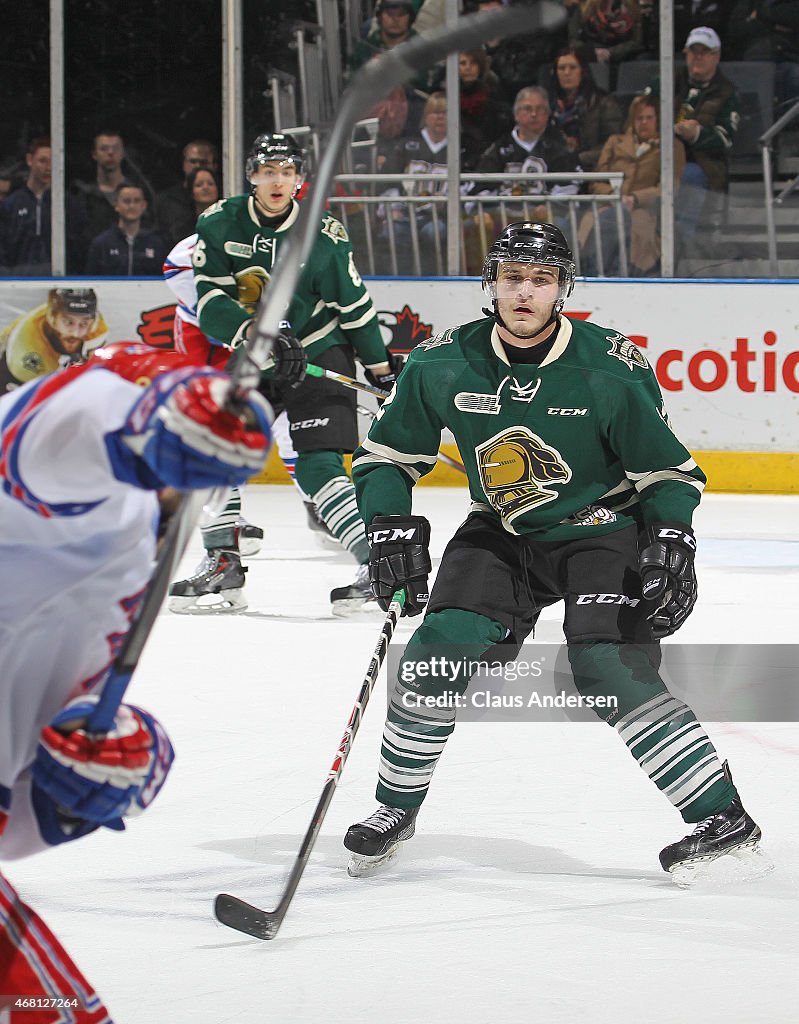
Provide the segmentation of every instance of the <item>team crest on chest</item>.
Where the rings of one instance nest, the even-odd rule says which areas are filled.
[[[263,267],[252,266],[235,275],[238,295],[238,300],[251,316],[256,313],[261,296],[265,286],[271,277]]]
[[[605,337],[611,343],[611,347],[608,351],[607,354],[616,358],[627,365],[631,372],[637,366],[644,369],[648,367],[648,363],[645,356],[630,340],[619,334],[615,334]]]
[[[334,243],[343,242],[347,242],[349,237],[343,225],[335,218],[330,215],[327,215],[323,218],[321,232],[331,238]]]
[[[529,404],[533,401],[541,383],[540,378],[533,382],[522,385],[512,377],[506,376],[500,383],[496,393],[492,394],[465,392],[459,392],[453,399],[455,407],[462,412],[493,415],[498,415],[502,408],[501,393],[506,384],[510,383],[508,391],[510,400]]]
[[[482,486],[489,502],[505,521],[509,522],[530,509],[554,500],[559,496],[553,485],[565,485],[572,477],[571,469],[558,451],[526,427],[514,426],[504,430],[475,448],[477,466]]]

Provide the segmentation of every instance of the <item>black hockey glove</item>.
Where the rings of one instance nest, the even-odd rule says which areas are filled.
[[[428,575],[432,569],[428,548],[430,536],[430,524],[424,517],[395,515],[391,516],[376,516],[366,530],[370,546],[369,575],[372,590],[381,608],[386,611],[396,590],[404,588],[406,594],[403,615],[414,616],[422,612],[428,600]]]
[[[368,368],[364,368],[364,373],[367,379],[373,386],[378,387],[387,392],[391,391],[404,365],[404,359],[401,357],[387,350],[387,360],[389,367],[389,372],[381,374],[375,373]]]
[[[644,599],[655,604],[655,609],[649,616],[654,637],[658,639],[671,635],[678,630],[692,610],[697,598],[697,583],[694,565],[696,542],[691,528],[678,523],[657,523],[648,527],[639,539],[639,569]]]
[[[307,355],[301,343],[296,337],[287,321],[281,321],[279,332],[274,342],[272,354],[275,364],[271,380],[280,385],[294,389],[302,382],[306,375]]]

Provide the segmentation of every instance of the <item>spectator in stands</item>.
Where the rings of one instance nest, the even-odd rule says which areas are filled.
[[[114,207],[118,219],[116,225],[99,234],[91,242],[87,259],[86,274],[93,276],[161,276],[164,258],[167,250],[160,236],[155,231],[142,227],[142,218],[147,208],[147,199],[143,188],[140,184],[123,181],[115,188]]]
[[[122,181],[134,181],[143,186],[149,204],[150,190],[126,157],[124,141],[120,133],[112,129],[103,129],[94,136],[91,154],[95,167],[94,179],[86,181],[78,180],[73,183],[72,192],[85,208],[86,237],[90,240],[116,223],[117,217],[114,207],[116,189]]]
[[[350,71],[354,72],[368,61],[382,52],[389,50],[415,36],[416,32],[412,27],[416,12],[412,0],[377,0],[374,10],[377,28],[369,33],[366,38],[357,41],[350,56]],[[420,71],[409,84],[406,91],[417,90],[426,96],[431,90],[432,68],[430,73]]]
[[[799,98],[799,4],[793,0],[768,0],[736,0],[729,15],[728,33],[725,37],[739,59],[773,61],[776,65],[775,93],[778,102],[787,104]]]
[[[0,203],[8,197],[12,189],[12,178],[9,170],[5,168],[0,168]]]
[[[490,40],[485,43],[485,49],[491,70],[497,75],[501,97],[508,105],[512,105],[520,89],[540,83],[545,79],[557,51],[566,44],[566,26],[555,33],[543,32],[521,35],[498,40]],[[486,11],[503,7],[503,0],[464,0],[464,12],[470,13],[476,10]]]
[[[728,156],[739,121],[740,103],[734,86],[719,69],[721,42],[715,30],[705,25],[690,31],[684,47],[685,66],[678,69],[675,75],[675,103],[676,119],[674,133],[686,146],[686,160],[675,210],[675,220],[679,238],[687,244],[693,240],[703,208],[711,218],[720,214],[728,184]],[[658,78],[646,88],[644,95],[660,96],[660,84]]]
[[[632,103],[629,118],[630,125],[625,132],[612,135],[603,147],[595,169],[599,172],[620,172],[624,174],[622,206],[631,277],[653,275],[659,268],[660,245],[658,231],[660,192],[660,140],[658,128],[658,104],[653,97],[637,97]],[[599,213],[604,272],[608,277],[620,273],[618,234],[616,222],[616,204],[600,207]],[[583,273],[590,276],[599,273],[593,212],[589,210],[582,217],[579,229]],[[682,143],[675,139],[674,156],[675,183],[679,183],[685,163],[685,151]],[[589,190],[596,195],[611,194],[611,185],[605,182],[593,182]]]
[[[210,141],[203,139],[194,139],[187,143],[182,149],[182,176],[180,181],[161,191],[156,198],[155,217],[159,233],[162,237],[169,251],[181,239],[194,232],[197,216],[195,205],[189,186],[189,176],[196,170],[201,168],[216,174],[218,168],[218,150]]]
[[[468,271],[473,272],[481,266],[486,246],[507,222],[523,219],[557,224],[563,230],[567,229],[565,204],[547,204],[547,196],[572,195],[579,193],[578,181],[566,181],[550,184],[543,181],[514,182],[512,175],[523,173],[569,173],[581,171],[576,154],[570,151],[563,133],[550,119],[551,111],[547,92],[543,87],[533,86],[519,90],[513,109],[515,125],[511,132],[501,135],[482,154],[474,173],[507,173],[510,179],[498,185],[476,182],[469,193],[477,198],[490,195],[513,196],[525,195],[536,197],[522,205],[517,203],[489,204],[477,211],[465,225],[465,240]]]
[[[533,86],[522,89],[516,97],[513,110],[515,125],[512,130],[496,139],[483,153],[476,167],[476,173],[506,173],[510,176],[520,173],[568,173],[581,171],[576,154],[570,150],[563,132],[550,119],[551,110],[547,92],[543,87]],[[543,199],[547,196],[578,194],[579,186],[576,181],[554,183],[551,187],[545,182],[516,182],[509,180],[499,187],[476,184],[473,195],[534,195],[542,198],[532,209],[510,218],[554,222],[555,217]],[[559,206],[557,212],[565,212]]]
[[[377,118],[378,126],[374,154],[370,151],[364,157],[365,150],[354,152],[355,162],[354,173],[379,173],[392,155],[397,142],[409,134],[409,105],[406,91],[399,85],[376,103],[367,114],[367,118]],[[355,134],[355,140],[363,142],[368,137],[362,128]],[[374,155],[374,165],[371,164]],[[342,186],[337,185],[337,190]]]
[[[426,101],[422,126],[419,133],[399,141],[391,159],[387,160],[382,172],[388,174],[431,174],[429,182],[402,182],[402,188],[396,183],[385,192],[387,196],[445,195],[447,190],[447,100],[444,92],[434,92]],[[392,234],[396,253],[398,274],[411,274],[415,272],[412,237],[412,221],[415,221],[422,274],[430,275],[438,272],[439,262],[436,256],[437,247],[442,267],[445,263],[446,227],[446,207],[442,204],[388,203],[383,211],[386,221],[391,220],[391,231],[387,222],[380,230],[381,241],[390,247]]]
[[[196,225],[197,217],[222,197],[222,186],[221,179],[216,171],[202,167],[198,167],[189,173],[186,184],[186,188],[191,198],[193,219],[192,230]]]
[[[579,4],[572,5],[569,15],[568,30],[570,46],[582,45],[589,51],[592,61],[616,65],[633,58],[643,50],[643,34],[640,10],[638,0],[580,0]]]
[[[51,146],[50,138],[42,136],[32,140],[27,149],[25,160],[28,172],[24,182],[0,204],[0,267],[3,273],[19,276],[48,276],[51,272]],[[82,263],[80,244],[83,224],[80,207],[68,197],[66,221],[68,269],[74,272],[82,272]]]
[[[621,132],[624,120],[621,109],[616,99],[597,86],[592,78],[585,50],[581,47],[567,47],[560,51],[554,63],[550,97],[554,120],[565,136],[569,150],[577,154],[580,165],[584,171],[593,170],[603,144],[611,135]]]
[[[459,56],[461,169],[465,171],[474,169],[480,157],[497,133],[509,130],[512,123],[510,106],[501,98],[498,78],[489,67],[489,62],[485,50],[481,47],[473,50],[462,52]]]

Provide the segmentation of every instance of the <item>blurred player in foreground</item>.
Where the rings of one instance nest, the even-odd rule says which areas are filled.
[[[124,819],[146,809],[162,787],[174,756],[168,737],[153,715],[133,705],[120,705],[113,729],[105,735],[89,735],[75,723],[85,722],[129,628],[153,568],[159,519],[159,497],[176,490],[238,485],[262,468],[269,450],[271,411],[260,395],[252,395],[240,416],[223,409],[229,377],[215,369],[186,366],[185,356],[132,343],[118,343],[98,351],[85,365],[71,367],[32,381],[0,399],[0,558],[4,580],[0,593],[0,860],[16,859],[86,836],[101,826],[122,830]],[[41,919],[0,874],[0,992],[5,996],[68,1000],[64,1008],[24,1013],[33,1024],[72,1020],[97,1024],[111,1020],[101,1001]]]
[[[755,847],[762,833],[743,807],[728,770],[689,707],[669,693],[658,672],[660,638],[674,633],[692,610],[697,594],[691,521],[706,479],[670,427],[655,375],[639,349],[615,331],[560,316],[574,284],[575,264],[563,234],[551,224],[519,222],[509,225],[487,253],[482,282],[491,306],[484,319],[451,329],[418,346],[353,461],[354,480],[371,547],[370,575],[376,596],[385,608],[398,587],[406,591],[405,613],[426,615],[408,644],[391,697],[383,737],[375,813],[346,832],[351,874],[366,874],[383,865],[414,832],[416,818],[470,682],[468,666],[502,643],[511,658],[534,628],[542,609],[563,599],[569,660],[576,689],[598,716],[613,727],[645,773],[695,831],[660,852],[661,866],[689,883],[698,864]],[[469,475],[472,510],[448,544],[428,604],[429,522],[411,514],[412,483],[433,468],[442,428],[451,428]],[[442,678],[432,660],[443,652],[461,670],[456,678]]]

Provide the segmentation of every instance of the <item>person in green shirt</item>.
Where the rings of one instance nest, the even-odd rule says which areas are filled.
[[[331,591],[332,612],[343,616],[374,605],[367,572],[368,546],[351,482],[344,467],[343,454],[354,450],[358,443],[356,393],[328,380],[304,375],[306,361],[351,377],[356,375],[356,355],[372,383],[389,391],[395,380],[395,362],[384,343],[373,303],[356,267],[349,237],[340,222],[325,212],[309,257],[303,268],[271,361],[267,364],[260,388],[278,413],[287,410],[292,442],[297,453],[295,480],[312,501],[325,523],[360,566],[354,584]],[[300,212],[296,196],[304,181],[304,153],[290,137],[275,133],[257,137],[245,162],[251,193],[221,200],[204,211],[197,222],[197,239],[192,258],[200,330],[236,352],[252,332],[261,293],[268,288],[273,268]],[[202,530],[206,556],[194,576],[170,585],[169,609],[178,613],[233,612],[246,608],[244,569],[240,562],[236,529],[242,503],[236,491],[219,517]]]
[[[689,707],[669,693],[658,672],[660,650],[657,641],[678,629],[692,610],[697,594],[691,521],[705,483],[704,474],[671,429],[654,372],[635,345],[615,330],[560,315],[574,284],[575,264],[563,234],[551,223],[510,223],[487,253],[482,282],[491,303],[484,318],[444,332],[416,347],[352,463],[357,499],[371,545],[370,578],[381,607],[387,608],[395,592],[404,592],[404,615],[426,614],[406,647],[390,696],[380,759],[376,812],[348,830],[344,841],[353,875],[371,874],[394,856],[400,843],[414,835],[415,819],[470,682],[474,661],[513,661],[543,608],[562,600],[569,663],[578,695],[618,733],[646,774],[696,830],[660,853],[664,870],[692,870],[696,862],[756,845],[761,831],[744,810],[728,769]],[[412,513],[412,485],[434,467],[441,431],[451,429],[468,474],[472,509],[445,549],[432,593],[428,596],[430,524]]]

